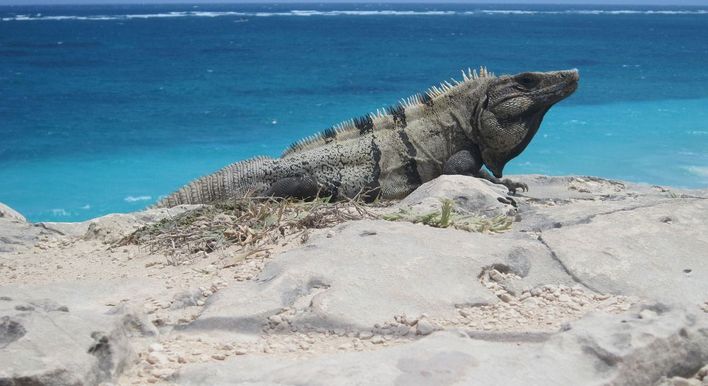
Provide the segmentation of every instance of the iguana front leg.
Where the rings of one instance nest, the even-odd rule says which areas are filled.
[[[455,174],[472,176],[485,179],[493,183],[506,186],[512,195],[515,195],[517,190],[529,191],[526,184],[513,181],[505,178],[503,179],[496,178],[483,169],[483,164],[480,153],[473,149],[473,151],[467,150],[460,151],[452,155],[445,163],[443,167],[443,174],[453,175]]]

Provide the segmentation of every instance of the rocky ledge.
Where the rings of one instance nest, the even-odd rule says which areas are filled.
[[[444,176],[426,184],[400,203],[355,208],[358,215],[342,215],[330,223],[311,210],[305,230],[281,224],[269,240],[244,224],[244,217],[220,213],[203,220],[204,207],[182,207],[106,216],[83,223],[29,223],[18,213],[0,204],[0,385],[178,384],[183,385],[252,384],[339,384],[618,385],[708,385],[708,190],[682,190],[585,177],[516,176],[529,185],[529,192],[510,197],[505,188],[469,177]],[[210,233],[206,249],[190,235],[196,231]],[[160,238],[161,243],[139,242],[147,236]],[[265,225],[275,221],[256,210]],[[158,235],[169,224],[171,234]]]

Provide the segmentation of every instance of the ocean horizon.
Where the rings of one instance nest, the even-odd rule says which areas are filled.
[[[34,221],[79,221],[109,213],[140,210],[195,178],[254,155],[278,156],[290,143],[348,119],[388,106],[450,78],[461,79],[461,70],[483,66],[498,74],[578,68],[582,79],[575,94],[551,109],[529,147],[506,167],[505,174],[591,175],[643,183],[691,188],[708,188],[708,6],[499,5],[487,4],[288,4],[274,5],[234,4],[202,5],[0,6],[0,200]]]

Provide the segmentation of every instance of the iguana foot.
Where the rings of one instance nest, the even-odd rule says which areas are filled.
[[[505,186],[509,191],[511,195],[516,195],[517,190],[528,191],[528,185],[520,182],[516,182],[506,178],[502,179],[497,178],[488,173],[484,170],[480,170],[476,173],[476,177],[485,179],[495,184],[500,184]]]
[[[528,185],[524,183],[518,182],[513,181],[508,179],[503,179],[496,182],[503,185],[507,187],[511,195],[516,195],[517,190],[521,190],[525,192],[528,192]]]

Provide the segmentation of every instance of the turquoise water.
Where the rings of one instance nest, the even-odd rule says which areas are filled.
[[[461,68],[485,65],[497,73],[574,68],[581,70],[581,86],[574,96],[553,108],[529,148],[506,167],[505,173],[586,174],[657,184],[691,187],[708,187],[708,9],[684,7],[615,7],[427,5],[293,5],[271,6],[237,5],[207,6],[104,6],[0,7],[0,199],[34,220],[76,221],[107,213],[141,209],[193,178],[237,160],[258,154],[278,155],[290,142],[341,121],[392,103],[446,78],[457,77]]]

